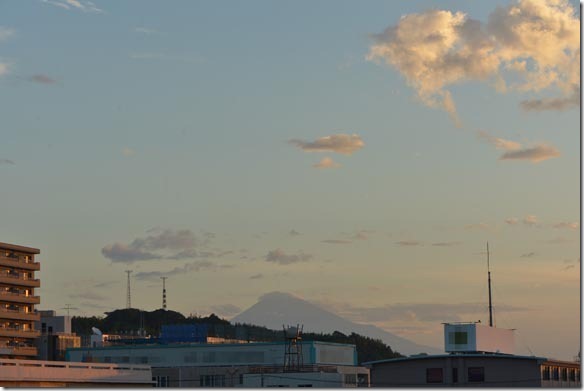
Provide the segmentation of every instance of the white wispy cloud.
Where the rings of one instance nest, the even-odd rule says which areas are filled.
[[[507,6],[499,6],[490,15],[486,24],[472,18],[462,12],[453,12],[446,10],[434,10],[402,16],[398,22],[381,33],[373,36],[374,41],[366,58],[371,61],[381,61],[397,69],[416,91],[419,99],[427,106],[440,108],[448,112],[455,123],[460,125],[457,109],[448,86],[470,81],[488,82],[499,92],[514,91],[525,93],[537,93],[546,89],[560,91],[559,97],[522,102],[522,107],[527,110],[554,110],[577,107],[574,91],[580,86],[580,26],[578,12],[567,0],[518,0]]]
[[[1,26],[0,27],[0,41],[4,41],[7,40],[15,35],[15,33],[16,33],[14,29]]]
[[[295,139],[289,140],[289,143],[296,146],[306,152],[333,152],[341,154],[350,155],[355,152],[364,147],[364,143],[360,136],[356,134],[348,135],[350,134],[336,134],[319,138],[313,142]]]
[[[150,35],[157,35],[164,34],[164,33],[158,30],[150,28],[142,27],[136,27],[135,29],[134,27],[134,32],[141,34]]]
[[[124,147],[122,150],[122,154],[127,157],[130,157],[135,155],[135,151],[132,149],[128,147]]]
[[[60,8],[67,10],[77,10],[88,13],[104,13],[104,11],[96,6],[96,4],[91,1],[83,0],[41,0],[41,2],[47,4]]]

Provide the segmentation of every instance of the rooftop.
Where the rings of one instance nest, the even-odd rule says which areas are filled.
[[[368,365],[385,363],[407,361],[430,359],[450,358],[467,357],[479,358],[498,359],[527,359],[536,360],[547,361],[548,359],[544,357],[532,356],[526,356],[506,354],[488,353],[464,353],[460,354],[450,354],[428,355],[416,355],[407,357],[388,359],[366,362],[362,363],[362,365]]]
[[[16,251],[33,254],[40,254],[40,250],[36,248],[29,247],[11,244],[0,242],[0,249],[6,249]]]

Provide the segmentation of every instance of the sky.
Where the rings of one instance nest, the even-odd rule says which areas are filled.
[[[580,43],[579,4],[562,0],[448,1],[224,1],[0,0],[0,215],[0,241],[40,248],[41,307],[83,316],[96,315],[126,306],[126,270],[131,270],[132,307],[150,310],[161,308],[162,275],[167,277],[168,307],[187,315],[215,313],[228,319],[255,303],[260,296],[273,291],[289,292],[354,321],[373,324],[416,342],[442,347],[442,322],[488,320],[486,245],[489,241],[496,325],[516,329],[518,352],[572,360],[580,347],[580,135],[579,131]]]

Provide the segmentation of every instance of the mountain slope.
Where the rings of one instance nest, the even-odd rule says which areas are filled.
[[[395,335],[375,326],[356,323],[352,322],[303,300],[286,293],[272,292],[260,297],[258,302],[232,319],[230,323],[248,323],[267,327],[273,329],[281,329],[283,325],[295,325],[299,323],[304,325],[304,332],[328,332],[339,331],[346,334],[353,332],[373,338],[380,339],[394,350],[405,355],[410,355],[424,352],[430,354],[444,353],[440,350],[432,347],[417,344],[404,338]]]

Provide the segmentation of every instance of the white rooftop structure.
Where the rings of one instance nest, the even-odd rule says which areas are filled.
[[[449,353],[462,353],[485,352],[492,353],[515,354],[514,329],[503,329],[484,325],[480,323],[446,323],[444,326],[444,333],[445,351]]]

